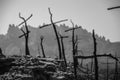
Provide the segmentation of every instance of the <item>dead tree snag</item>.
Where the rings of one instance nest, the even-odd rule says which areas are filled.
[[[76,50],[75,52],[76,49],[75,48],[76,42],[75,44],[74,31],[75,29],[82,28],[80,27],[74,27],[74,23],[71,21],[73,28],[71,28],[67,30],[64,31],[67,32],[72,30],[72,47],[73,51],[72,49],[73,53],[73,60],[74,70],[74,75],[76,80],[77,78],[77,70],[76,72],[78,61],[77,63],[77,58],[74,57],[76,54]]]
[[[66,68],[67,68],[67,63],[65,55],[65,51],[63,39],[66,38],[68,38],[68,36],[62,36],[59,32],[58,34],[60,37],[61,43],[62,53],[62,57],[64,60]]]
[[[28,19],[25,19],[24,16],[23,18],[19,12],[19,18],[20,18],[25,22],[23,22],[20,24],[19,25],[19,26],[23,24],[24,23],[25,23],[25,26],[26,32],[21,28],[22,33],[23,31],[23,35],[19,36],[19,38],[23,37],[24,35],[25,39],[25,51],[26,55],[30,55],[28,44],[29,35],[30,31],[28,30],[27,21],[29,19],[32,17],[32,13]]]
[[[40,43],[42,52],[44,59],[46,56],[44,50],[43,43],[44,37],[42,36],[40,37],[41,41]]]

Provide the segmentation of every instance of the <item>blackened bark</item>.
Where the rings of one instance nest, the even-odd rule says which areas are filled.
[[[120,6],[118,6],[114,7],[108,8],[108,10],[116,9],[120,8]]]
[[[25,31],[23,31],[21,28],[22,32],[24,33],[24,37],[25,37],[25,53],[26,53],[26,55],[30,55],[29,48],[28,46],[29,33],[30,31],[28,30],[27,22],[25,22],[32,17],[32,13],[31,16],[26,21],[24,17],[21,17],[20,13],[19,13],[19,18],[21,18],[24,21],[22,24],[25,23],[26,34]],[[20,25],[21,25],[21,24]]]
[[[57,32],[57,30],[55,24],[53,22],[52,18],[52,14],[50,10],[50,8],[48,8],[50,16],[50,20],[54,30],[56,37],[58,45],[59,57],[60,60],[62,57],[62,56],[61,53],[62,55],[61,51],[61,47],[59,39]]]
[[[77,80],[77,73],[76,68],[77,70],[77,63],[78,65],[77,60],[76,56],[75,58],[76,53],[75,48],[75,44],[76,42],[74,38],[74,30],[77,29],[82,28],[80,27],[74,27],[74,25],[72,21],[71,22],[73,27],[67,30],[64,31],[67,32],[72,30],[72,47],[73,51],[72,49],[73,53],[73,60],[74,72],[75,79]]]
[[[64,43],[63,42],[63,37],[61,35],[61,43],[63,56],[66,68],[67,68],[67,63],[65,55]]]
[[[44,51],[43,42],[44,37],[42,36],[39,38],[41,39],[41,43],[40,43],[43,56],[45,59],[46,56]]]
[[[65,20],[61,20],[59,21],[53,22],[54,24],[66,21],[68,21],[68,19],[63,19]],[[53,24],[46,24],[44,25],[39,27],[39,28],[43,28],[51,25]]]
[[[72,33],[72,41],[73,53],[73,58],[74,70],[74,75],[76,80],[77,78],[77,70],[76,72],[77,66],[77,60],[75,59],[78,59],[74,57],[75,55],[75,45],[74,32],[74,25],[72,21],[71,22],[73,26]]]
[[[110,54],[103,54],[99,55],[95,55],[98,57],[109,57],[117,61],[119,61],[117,58]],[[82,56],[78,55],[80,56],[75,55],[76,58],[87,59],[95,58],[94,57],[94,55],[88,56]]]
[[[93,56],[94,54],[94,59],[95,65],[94,63],[95,69],[95,80],[96,80],[100,79],[97,77],[99,77],[98,72],[99,67],[98,66],[97,53],[97,45],[95,36],[94,29],[93,32],[92,36],[93,36],[94,49]]]

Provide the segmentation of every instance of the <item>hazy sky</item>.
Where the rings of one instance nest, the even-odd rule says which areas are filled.
[[[21,12],[21,15],[27,18],[32,12],[33,16],[28,22],[29,25],[33,26],[38,27],[38,25],[45,23],[50,23],[49,15],[48,11],[48,7],[50,7],[53,14],[53,20],[56,21],[64,19],[72,19],[72,20],[74,23],[82,26],[90,32],[93,30],[91,29],[95,29],[96,33],[97,33],[101,36],[103,36],[103,35],[108,39],[113,42],[114,41],[120,41],[120,9],[119,9],[108,11],[107,8],[120,5],[120,0],[0,0],[0,33],[4,34],[7,32],[8,26],[9,24],[13,24],[18,25],[22,20],[18,17],[18,13]],[[66,22],[64,23],[70,26],[72,26],[71,25],[70,21]]]

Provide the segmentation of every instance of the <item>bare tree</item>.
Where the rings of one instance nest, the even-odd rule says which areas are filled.
[[[24,16],[23,18],[19,12],[19,18],[20,18],[25,22],[23,22],[17,26],[23,25],[21,24],[25,23],[25,27],[26,31],[25,31],[21,28],[22,33],[23,31],[23,35],[19,36],[19,38],[23,37],[24,35],[25,39],[25,51],[26,55],[30,55],[28,44],[29,35],[30,31],[28,30],[27,21],[29,19],[32,17],[32,13],[28,19],[25,19]]]
[[[97,50],[96,52],[97,48],[97,45],[94,31],[93,29],[93,34],[92,35],[93,39],[94,47],[93,55],[87,56],[82,56],[78,55],[80,56],[76,55],[74,56],[77,58],[78,58],[82,59],[80,58],[85,59],[89,59],[93,58],[94,59],[95,73],[95,80],[98,80],[99,79],[98,76],[99,78],[98,73],[98,68],[99,70],[98,66],[98,62],[97,58],[100,57],[109,57],[117,61],[120,61],[118,59],[110,54],[99,54],[101,55],[96,54]]]
[[[53,22],[51,10],[50,12],[50,8],[48,8],[49,11],[51,24],[49,24],[39,27],[42,28],[43,28],[47,26],[52,25],[53,28],[56,36],[58,47],[59,54],[59,58],[60,60],[62,56],[60,55],[62,54],[61,51],[61,47],[59,38],[55,24],[58,23],[62,22],[67,21],[67,19],[55,22]]]
[[[44,59],[46,56],[44,50],[43,44],[44,36],[42,36],[40,37],[41,41],[40,43],[42,52]]]
[[[75,35],[74,30],[82,27],[74,27],[74,23],[71,21],[73,27],[67,30],[64,31],[67,32],[72,30],[72,47],[73,51],[72,49],[73,53],[73,59],[74,69],[74,75],[76,80],[77,78],[77,71],[76,70],[78,62],[77,63],[77,58],[74,57],[76,54],[76,48],[75,50],[76,45],[75,39],[74,35],[75,37],[74,33]]]
[[[94,63],[95,69],[95,80],[98,80],[98,75],[99,77],[98,72],[98,67],[99,69],[98,65],[97,54],[97,44],[94,31],[93,29],[93,34],[92,34],[94,46],[94,50],[93,55],[94,55],[94,59],[95,65]]]
[[[66,38],[68,38],[68,36],[62,36],[59,32],[58,34],[61,41],[62,54],[62,57],[64,60],[66,68],[67,68],[67,63],[65,55],[65,51],[63,39]]]

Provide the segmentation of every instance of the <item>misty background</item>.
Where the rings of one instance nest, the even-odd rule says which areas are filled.
[[[119,37],[120,31],[119,32],[120,28],[120,9],[112,10],[108,11],[107,8],[120,5],[120,1],[118,0],[0,0],[0,34],[6,34],[8,29],[8,25],[11,24],[13,24],[18,25],[22,20],[18,18],[18,13],[21,12],[22,16],[24,16],[26,19],[32,12],[33,16],[28,22],[29,25],[36,27],[43,24],[44,23],[50,23],[49,15],[48,11],[48,7],[50,7],[53,14],[53,20],[56,21],[63,19],[72,19],[74,23],[82,26],[90,32],[93,30],[91,29],[95,29],[96,33],[100,35],[100,36],[104,36],[112,42],[116,41],[120,41],[120,35]],[[70,21],[64,23],[67,25],[72,26],[70,22]]]

